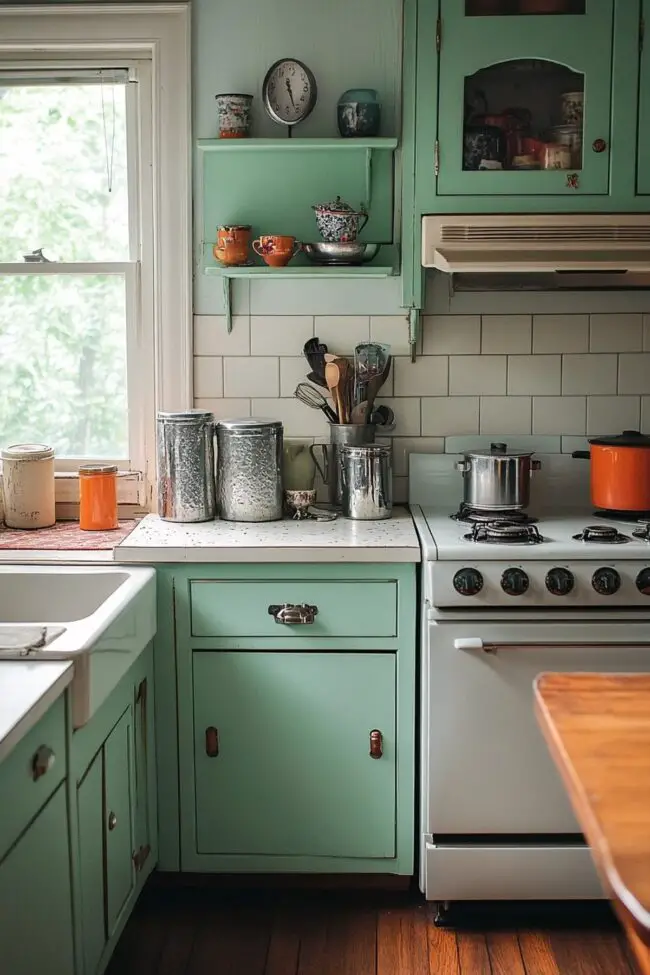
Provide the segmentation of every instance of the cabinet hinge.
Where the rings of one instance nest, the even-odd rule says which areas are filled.
[[[440,166],[440,149],[439,142],[436,138],[434,145],[434,176],[437,177],[439,176]]]
[[[442,34],[442,27],[441,18],[438,16],[436,24],[436,50],[439,54],[441,50]]]
[[[641,17],[639,23],[639,51],[643,52],[644,47],[645,31],[645,21],[643,17]]]

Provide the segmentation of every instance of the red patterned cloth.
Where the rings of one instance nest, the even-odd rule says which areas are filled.
[[[21,550],[111,550],[126,538],[136,526],[137,519],[121,520],[117,529],[108,531],[82,531],[77,522],[67,521],[58,522],[50,528],[31,530],[21,530],[0,526],[0,549]]]

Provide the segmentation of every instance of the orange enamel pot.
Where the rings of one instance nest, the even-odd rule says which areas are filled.
[[[624,431],[621,435],[589,439],[590,451],[575,451],[572,456],[591,459],[591,501],[596,508],[620,512],[641,513],[650,513],[650,438],[637,431]]]

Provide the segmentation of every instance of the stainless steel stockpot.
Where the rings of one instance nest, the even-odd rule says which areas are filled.
[[[534,452],[508,451],[506,443],[492,443],[487,451],[474,451],[465,453],[463,461],[458,461],[455,466],[463,475],[464,492],[463,501],[469,506],[477,510],[490,511],[519,510],[528,506],[530,498],[530,474],[541,467],[540,461],[531,459]]]

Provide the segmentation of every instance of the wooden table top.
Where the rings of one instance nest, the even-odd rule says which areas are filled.
[[[622,674],[543,674],[537,679],[535,691],[538,719],[569,794],[573,808],[591,848],[601,879],[626,925],[630,925],[640,940],[650,948],[650,675]]]

